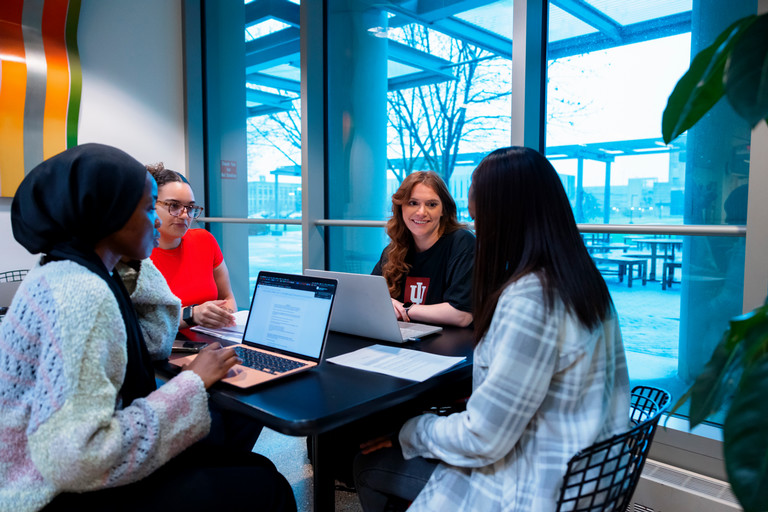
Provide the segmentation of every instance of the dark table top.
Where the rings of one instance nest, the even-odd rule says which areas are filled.
[[[465,361],[423,382],[416,382],[376,373],[349,368],[324,361],[316,368],[293,376],[244,391],[220,382],[210,388],[211,398],[223,407],[239,411],[260,421],[270,428],[284,434],[300,436],[323,433],[372,414],[457,383],[471,381],[472,353],[472,330],[447,327],[442,332],[419,341],[405,343],[397,346],[445,355],[468,357]],[[331,332],[327,342],[325,358],[349,352],[374,344],[388,344],[377,340]],[[192,331],[187,338],[196,341],[221,341]],[[159,366],[161,373],[167,375],[175,371],[169,364]]]

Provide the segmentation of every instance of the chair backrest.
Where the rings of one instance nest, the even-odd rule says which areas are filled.
[[[28,272],[28,270],[11,270],[13,271],[0,272],[0,307],[9,307],[15,293],[21,282]]]
[[[630,420],[634,426],[628,431],[592,445],[573,456],[568,464],[558,502],[557,512],[625,512],[640,478],[661,414],[666,410],[671,400],[671,395],[665,390],[644,386],[638,386],[632,389],[630,411]]]
[[[28,269],[21,269],[19,270],[13,270],[2,272],[0,272],[0,282],[21,282],[28,272]]]

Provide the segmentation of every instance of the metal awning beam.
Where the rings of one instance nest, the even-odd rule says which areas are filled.
[[[399,42],[388,40],[388,59],[397,62],[413,67],[418,68],[426,72],[436,75],[442,75],[447,79],[454,79],[453,74],[448,71],[453,65],[450,61],[437,57]]]
[[[488,30],[473,25],[457,18],[450,17],[431,21],[427,18],[412,14],[400,9],[387,9],[397,14],[389,20],[389,26],[394,28],[415,22],[454,38],[464,41],[505,58],[512,59],[512,40]]]
[[[685,33],[691,31],[691,11],[685,12],[624,26],[620,32],[621,37],[618,43],[601,33],[583,35],[563,40],[550,42],[547,48],[547,58],[551,60],[624,45]]]
[[[296,93],[300,93],[300,81],[290,79],[262,73],[251,73],[246,76],[246,82],[260,85],[277,89],[284,90]]]
[[[424,21],[432,22],[444,19],[459,13],[465,12],[474,9],[496,2],[498,0],[418,0],[415,11]]]
[[[621,40],[621,24],[583,0],[551,0],[552,4],[556,5],[566,12],[577,18],[596,29],[609,39],[617,42]]]
[[[300,6],[286,0],[259,0],[261,1],[251,2],[245,5],[245,28],[269,19],[276,19],[297,28],[300,27]]]
[[[247,118],[251,118],[256,117],[284,112],[290,109],[287,107],[277,107],[262,105],[258,106],[252,107],[247,107]]]
[[[298,29],[290,27],[259,38],[246,43],[246,73],[250,74],[282,64],[293,63],[298,67],[300,56],[300,33]]]
[[[250,88],[246,88],[246,101],[248,102],[257,103],[269,106],[278,107],[283,107],[293,101],[295,97],[288,96],[259,90],[255,90]]]
[[[444,82],[450,80],[456,80],[453,76],[448,77],[427,72],[419,72],[398,77],[390,78],[388,81],[388,91],[392,91]]]

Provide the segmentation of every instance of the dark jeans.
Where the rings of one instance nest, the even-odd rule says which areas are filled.
[[[417,457],[409,460],[404,459],[399,445],[391,448],[381,449],[366,455],[359,453],[354,462],[354,478],[358,496],[364,512],[395,511],[405,511],[423,488],[437,465],[437,461]]]
[[[471,379],[467,379],[424,395],[405,403],[390,408],[339,428],[325,434],[325,446],[332,448],[333,457],[331,469],[335,478],[348,486],[354,485],[352,465],[362,443],[383,435],[390,435],[396,438],[397,434],[405,421],[426,411],[438,414],[448,414],[462,410],[471,391]],[[310,460],[312,452],[311,438],[307,438],[307,443]]]
[[[140,511],[157,511],[182,510],[186,512],[250,508],[262,511],[296,511],[296,504],[290,485],[269,460],[258,454],[247,452],[230,452],[199,443],[194,445],[139,482],[118,487],[83,493],[61,493],[43,510],[47,512],[81,510]]]
[[[201,442],[221,449],[246,452],[251,452],[263,428],[261,423],[240,413],[222,408],[213,402],[209,402],[209,408],[211,416],[211,429],[209,433]]]

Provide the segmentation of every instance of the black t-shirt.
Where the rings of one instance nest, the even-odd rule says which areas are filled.
[[[402,278],[400,295],[396,298],[402,302],[418,304],[436,304],[447,302],[456,309],[467,312],[472,312],[472,278],[475,250],[475,236],[468,230],[461,229],[442,237],[428,250],[418,254],[413,246],[406,256],[405,262],[411,266],[407,275]],[[388,249],[386,247],[372,272],[375,275],[382,275],[382,266],[387,260]]]

